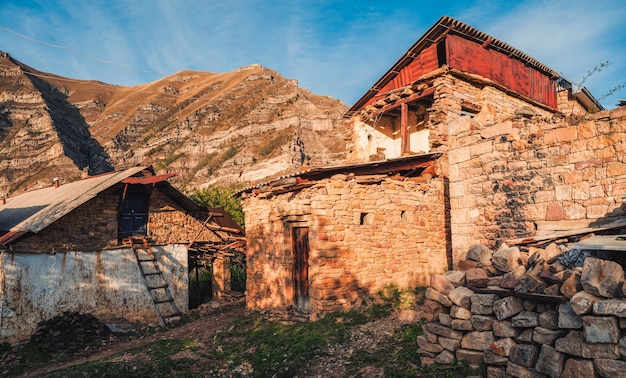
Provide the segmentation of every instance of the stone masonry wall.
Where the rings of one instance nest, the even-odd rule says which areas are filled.
[[[555,118],[550,119],[518,117],[493,124],[482,124],[465,116],[449,123],[450,143],[450,195],[453,251],[455,262],[464,258],[465,251],[472,243],[482,243],[492,246],[504,240],[535,235],[539,222],[587,220],[591,223],[609,217],[624,215],[623,197],[626,191],[626,106],[610,111],[604,111],[576,121]]]
[[[431,273],[441,273],[447,269],[447,250],[444,199],[444,180],[435,178],[427,183],[387,178],[368,184],[359,183],[354,176],[336,175],[300,192],[282,194],[265,198],[253,195],[244,199],[248,245],[248,258],[247,302],[249,308],[285,308],[293,304],[292,262],[289,228],[291,223],[309,227],[309,262],[310,300],[313,317],[323,313],[358,306],[367,295],[375,293],[386,285],[394,284],[401,288],[427,285]]]

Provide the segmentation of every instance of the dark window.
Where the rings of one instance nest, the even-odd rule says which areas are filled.
[[[148,210],[149,198],[150,194],[143,185],[128,185],[120,204],[118,239],[134,235],[147,235]]]

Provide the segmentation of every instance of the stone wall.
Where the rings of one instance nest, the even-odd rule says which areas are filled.
[[[480,243],[494,246],[502,241],[534,235],[545,222],[562,222],[585,221],[589,224],[624,214],[623,196],[626,192],[626,106],[610,111],[605,111],[579,119],[527,117],[520,116],[492,124],[484,124],[468,117],[461,117],[449,123],[450,144],[449,165],[452,242],[455,262],[461,260],[471,244]]]
[[[567,248],[553,243],[543,248],[532,247],[523,249],[515,247],[503,247],[494,252],[481,245],[473,245],[467,253],[468,259],[460,262],[458,270],[431,276],[431,285],[426,291],[427,301],[440,305],[440,311],[431,321],[423,326],[424,334],[417,339],[422,364],[450,365],[454,360],[465,360],[474,365],[487,364],[487,377],[622,377],[626,371],[626,290],[623,268],[616,262],[592,257],[588,252]]]
[[[428,183],[424,180],[381,178],[376,182],[362,183],[355,177],[340,174],[317,182],[313,187],[273,196],[249,195],[243,201],[246,217],[246,232],[248,243],[247,266],[247,303],[250,308],[287,308],[293,304],[292,258],[291,251],[290,226],[309,227],[309,262],[310,302],[313,316],[360,305],[362,299],[390,284],[403,288],[427,285],[431,273],[441,273],[448,268],[444,190],[444,179],[433,178]]]

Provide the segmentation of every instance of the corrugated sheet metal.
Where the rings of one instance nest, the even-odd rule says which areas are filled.
[[[95,196],[99,193],[128,177],[138,173],[148,167],[138,166],[123,171],[104,174],[65,184],[61,183],[58,188],[53,186],[37,190],[30,191],[16,196],[7,198],[6,204],[0,206],[0,231],[23,232],[37,233],[52,223]]]
[[[129,177],[122,180],[122,183],[129,184],[142,184],[147,185],[159,183],[167,180],[172,177],[176,176],[176,174],[172,173],[171,174],[159,175],[143,177]]]

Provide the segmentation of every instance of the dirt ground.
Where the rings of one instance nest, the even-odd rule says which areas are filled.
[[[136,361],[142,357],[137,354],[136,348],[156,341],[170,339],[192,339],[198,341],[199,345],[212,337],[217,332],[233,327],[232,321],[246,313],[244,302],[240,301],[215,308],[206,308],[198,312],[199,317],[180,326],[174,326],[165,330],[160,330],[153,334],[144,336],[127,341],[116,340],[94,350],[87,355],[81,356],[39,369],[28,371],[20,376],[27,377],[33,377],[57,370],[84,363],[114,356],[118,359],[129,361]],[[309,378],[318,377],[340,377],[345,375],[348,362],[351,356],[359,350],[371,351],[376,349],[392,336],[395,330],[405,324],[417,321],[424,316],[421,310],[410,310],[397,313],[390,317],[361,325],[352,330],[349,341],[340,345],[332,344],[327,347],[328,352],[318,358],[310,360],[304,372],[299,377]],[[358,376],[377,377],[384,377],[383,371],[374,367],[364,367]],[[187,350],[174,357],[183,358],[192,358],[199,361],[205,358],[202,350],[196,351]],[[246,366],[241,366],[241,374],[245,375]]]

